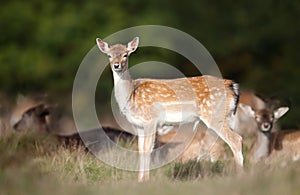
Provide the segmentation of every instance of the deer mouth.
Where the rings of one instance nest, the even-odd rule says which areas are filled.
[[[122,68],[114,68],[113,70],[116,72],[122,72]]]
[[[122,72],[124,68],[123,68],[122,64],[113,64],[112,66],[112,70],[116,72]]]

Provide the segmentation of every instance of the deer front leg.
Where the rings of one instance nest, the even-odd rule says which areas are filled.
[[[139,159],[139,172],[138,181],[140,182],[144,180],[144,174],[145,166],[144,168],[145,163],[144,150],[145,138],[144,133],[144,129],[138,129],[138,143]]]
[[[138,132],[138,143],[140,159],[139,176],[139,182],[145,181],[149,180],[149,174],[151,158],[151,155],[154,145],[156,133],[155,134],[156,130],[157,123],[156,122],[152,122],[148,125],[145,125],[144,129],[139,129]]]

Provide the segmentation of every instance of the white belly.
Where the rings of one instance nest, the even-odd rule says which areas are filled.
[[[189,123],[194,122],[199,119],[195,105],[195,101],[190,101],[188,102],[180,102],[182,103],[175,102],[171,102],[159,103],[152,105],[151,110],[153,114],[153,119],[157,122],[159,126],[167,125],[171,126],[180,124],[181,123]],[[143,118],[143,116],[137,116],[129,112],[125,114],[127,118],[130,123],[141,127],[149,122],[148,120]]]
[[[172,124],[187,123],[194,122],[198,118],[196,114],[194,112],[188,111],[184,111],[182,112],[173,112],[169,113],[168,111],[165,115],[166,116],[160,116],[162,117],[158,120],[168,124]]]

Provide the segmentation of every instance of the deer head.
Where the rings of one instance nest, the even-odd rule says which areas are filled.
[[[49,106],[44,103],[35,101],[27,97],[26,97],[19,95],[17,101],[17,105],[12,114],[10,123],[13,128],[18,131],[29,130],[35,132],[45,132],[49,131],[49,124],[48,124],[46,119],[47,117],[50,113],[50,106]]]
[[[110,63],[111,69],[115,72],[123,72],[127,70],[128,68],[128,59],[129,55],[137,49],[139,43],[139,39],[140,38],[136,37],[126,45],[118,44],[111,46],[107,45],[109,44],[105,42],[98,38],[96,40],[99,50],[104,53],[108,56]]]
[[[254,110],[251,106],[244,104],[239,104],[239,107],[249,116],[255,119],[256,122],[259,130],[264,133],[270,132],[272,130],[274,123],[286,113],[289,109],[288,107],[280,107],[274,110],[268,109],[264,108],[266,109]]]

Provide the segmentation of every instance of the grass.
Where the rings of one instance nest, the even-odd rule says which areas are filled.
[[[245,174],[237,175],[232,173],[233,167],[232,162],[223,162],[219,161],[215,163],[201,162],[190,161],[186,163],[173,163],[151,172],[151,178],[149,182],[143,183],[137,183],[137,173],[117,169],[109,166],[96,159],[93,155],[85,152],[83,148],[66,148],[60,145],[57,140],[50,136],[39,136],[26,133],[16,133],[0,138],[0,194],[100,194],[170,194],[174,195],[179,194],[218,194],[297,194],[300,183],[300,166],[297,162],[283,168],[275,165],[271,167],[262,165],[256,166],[246,166]]]

